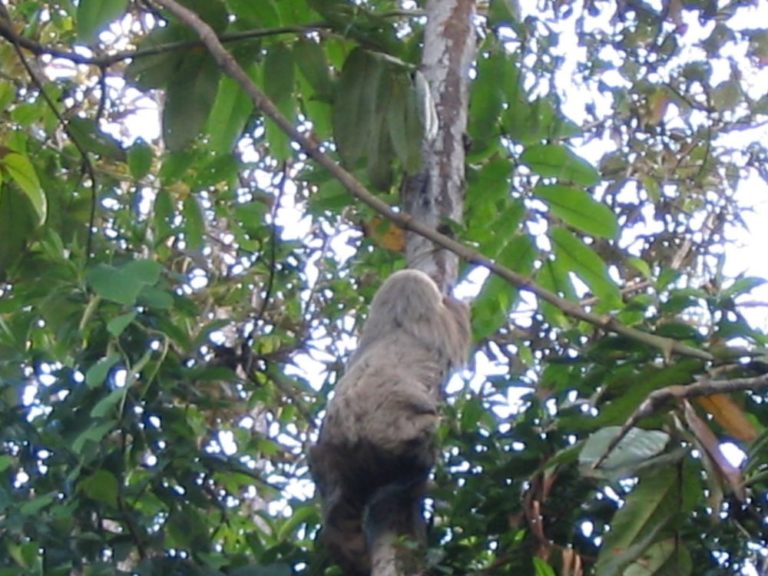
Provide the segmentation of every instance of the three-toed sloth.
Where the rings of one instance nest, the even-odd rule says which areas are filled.
[[[310,468],[323,502],[323,543],[347,576],[366,576],[371,572],[367,536],[377,527],[369,525],[373,516],[370,503],[391,488],[422,487],[435,461],[435,434],[438,423],[441,389],[451,370],[466,362],[470,337],[469,312],[465,304],[442,294],[433,280],[425,273],[415,270],[401,270],[388,278],[374,296],[357,350],[352,356],[328,406],[317,443],[310,451]]]

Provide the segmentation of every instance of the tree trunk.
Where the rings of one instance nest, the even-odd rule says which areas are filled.
[[[421,71],[428,84],[438,120],[437,133],[423,142],[423,167],[420,173],[406,177],[402,189],[403,208],[415,220],[446,233],[450,232],[450,222],[462,222],[465,187],[465,134],[467,122],[469,70],[475,54],[475,37],[474,30],[475,0],[429,0]],[[414,542],[425,543],[425,530],[422,507],[425,484],[421,482],[417,485],[405,487],[385,487],[369,506],[366,523],[373,576],[412,576],[423,572],[423,553],[412,546]],[[455,254],[439,249],[422,236],[409,232],[406,241],[406,256],[409,267],[427,272],[445,292],[456,282],[459,260]],[[401,544],[401,536],[411,544]]]
[[[403,208],[416,220],[444,232],[450,232],[450,222],[462,222],[465,187],[465,134],[467,122],[469,71],[475,52],[475,36],[474,32],[475,0],[430,0],[427,5],[427,23],[425,31],[422,71],[428,83],[438,118],[438,128],[436,136],[424,142],[424,161],[422,173],[406,178],[403,187]],[[439,250],[428,240],[414,233],[407,233],[406,255],[409,266],[424,271],[434,278],[443,289],[455,283],[458,270],[458,256],[443,250]]]

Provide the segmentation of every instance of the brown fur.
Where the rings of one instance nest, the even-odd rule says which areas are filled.
[[[330,401],[317,444],[310,451],[311,470],[323,501],[323,539],[332,556],[349,576],[369,575],[370,567],[363,527],[363,516],[371,497],[382,487],[392,485],[418,486],[426,478],[435,461],[434,438],[439,419],[438,410],[442,386],[452,368],[460,367],[466,360],[470,335],[469,314],[466,305],[442,294],[429,276],[417,270],[403,270],[392,275],[380,288],[374,297],[358,348],[351,358],[345,374],[336,386],[334,398]]]

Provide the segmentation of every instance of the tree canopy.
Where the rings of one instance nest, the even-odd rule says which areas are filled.
[[[214,34],[208,38],[173,11],[170,0],[11,0],[0,9],[0,575],[180,574],[262,576],[335,574],[316,542],[320,519],[307,468],[306,449],[316,434],[320,415],[352,349],[373,292],[390,273],[404,266],[405,228],[459,255],[459,294],[471,294],[475,358],[449,385],[440,429],[441,453],[429,494],[429,575],[699,575],[768,573],[768,368],[765,305],[748,295],[765,279],[726,273],[729,245],[744,226],[745,197],[768,182],[768,8],[759,0],[490,1],[472,5],[477,42],[470,78],[463,218],[447,218],[426,232],[400,209],[399,183],[422,168],[422,140],[430,122],[421,69],[426,26],[440,0],[182,0]]]

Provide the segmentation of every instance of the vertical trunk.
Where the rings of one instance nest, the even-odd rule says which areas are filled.
[[[424,143],[424,164],[422,173],[407,178],[403,186],[403,207],[414,219],[445,232],[450,232],[450,222],[461,222],[465,187],[465,152],[464,143],[467,121],[469,70],[475,54],[474,22],[475,0],[430,0],[427,5],[427,24],[425,32],[422,71],[429,85],[439,123],[436,137]],[[437,250],[431,242],[410,232],[405,246],[408,265],[426,271],[444,288],[453,284],[457,277],[458,258],[445,250]]]
[[[439,124],[436,136],[425,141],[423,147],[424,162],[422,172],[406,178],[403,184],[403,207],[414,219],[444,232],[450,232],[450,222],[462,222],[465,186],[465,154],[464,141],[467,121],[469,70],[475,54],[474,17],[476,0],[429,0],[427,7],[428,21],[425,32],[422,71],[427,81],[434,104]],[[373,576],[413,576],[420,573],[423,562],[421,551],[413,549],[412,542],[424,542],[424,525],[422,509],[424,482],[419,482],[417,486],[385,487],[369,506],[366,523]],[[444,291],[456,282],[459,259],[452,253],[437,249],[429,240],[409,232],[406,244],[406,255],[409,267],[419,269],[432,276]],[[399,543],[401,535],[410,541],[411,545]]]

